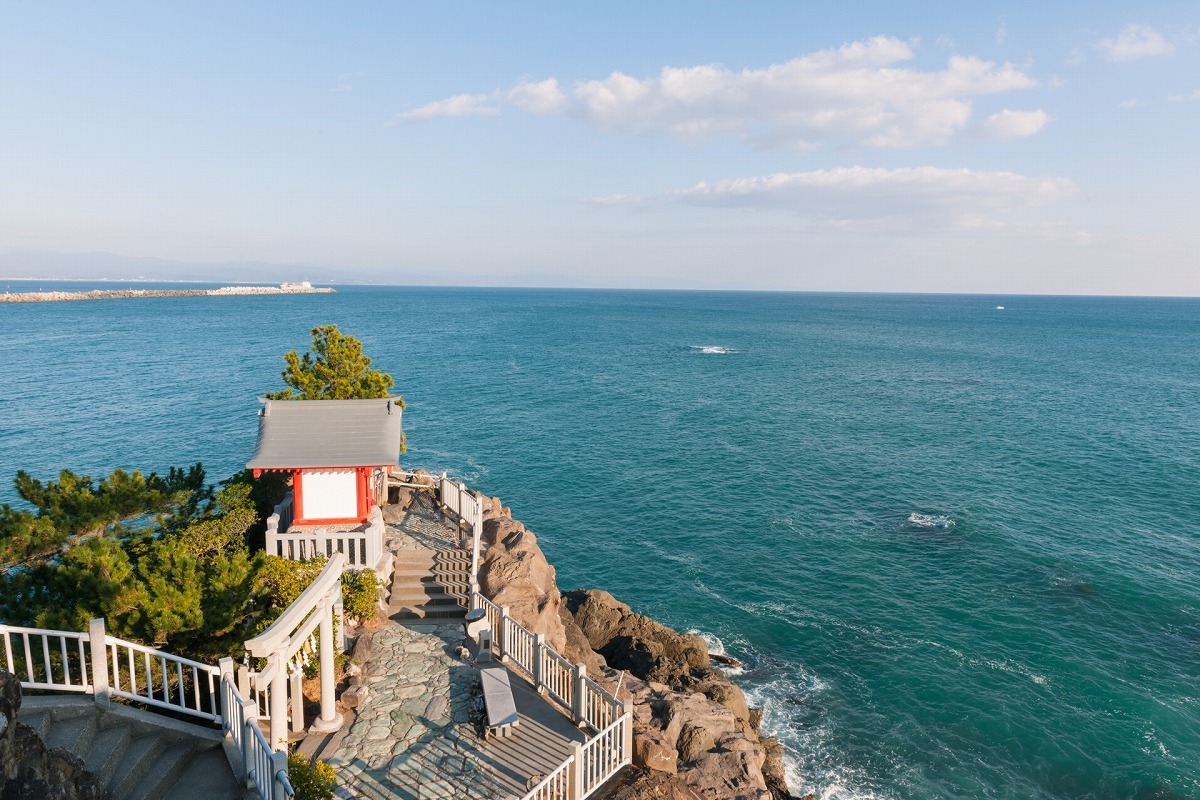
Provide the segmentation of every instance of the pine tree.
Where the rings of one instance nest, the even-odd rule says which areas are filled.
[[[281,392],[267,394],[268,399],[297,400],[330,400],[388,398],[394,385],[393,377],[370,367],[372,360],[363,354],[362,342],[353,336],[341,333],[335,324],[312,328],[313,341],[310,353],[299,356],[295,350],[284,355],[286,366],[281,378],[290,387]],[[400,407],[404,407],[403,398],[397,397]]]

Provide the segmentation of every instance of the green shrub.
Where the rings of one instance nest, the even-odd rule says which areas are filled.
[[[362,621],[372,618],[375,612],[378,595],[378,580],[374,570],[365,569],[355,572],[345,572],[342,576],[343,607],[345,613],[348,617]]]
[[[293,753],[288,756],[288,776],[294,790],[296,800],[333,800],[337,783],[335,770],[328,764],[319,760],[310,761],[302,755]]]

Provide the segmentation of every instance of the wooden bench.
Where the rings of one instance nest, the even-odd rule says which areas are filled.
[[[500,666],[479,669],[488,720],[487,734],[502,737],[510,736],[512,728],[518,727],[519,719],[510,683],[507,668]]]

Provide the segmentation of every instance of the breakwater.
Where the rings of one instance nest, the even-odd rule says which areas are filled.
[[[171,297],[287,295],[304,294],[334,294],[336,289],[325,287],[297,286],[231,286],[214,289],[190,289],[172,290],[150,289],[93,290],[74,292],[55,291],[23,292],[0,294],[0,303],[23,303]]]

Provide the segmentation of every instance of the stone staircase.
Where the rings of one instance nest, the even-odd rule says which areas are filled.
[[[462,550],[447,549],[443,550],[400,550],[395,553],[393,578],[389,600],[389,616],[397,622],[409,622],[425,620],[441,622],[461,621],[469,606],[470,588],[469,584],[470,554]]]
[[[102,708],[91,697],[25,696],[17,720],[35,730],[49,749],[62,747],[84,759],[87,769],[98,777],[104,800],[186,800],[193,797],[208,800],[240,800],[259,797],[256,792],[238,784],[227,757],[225,740],[218,731],[115,704]]]

